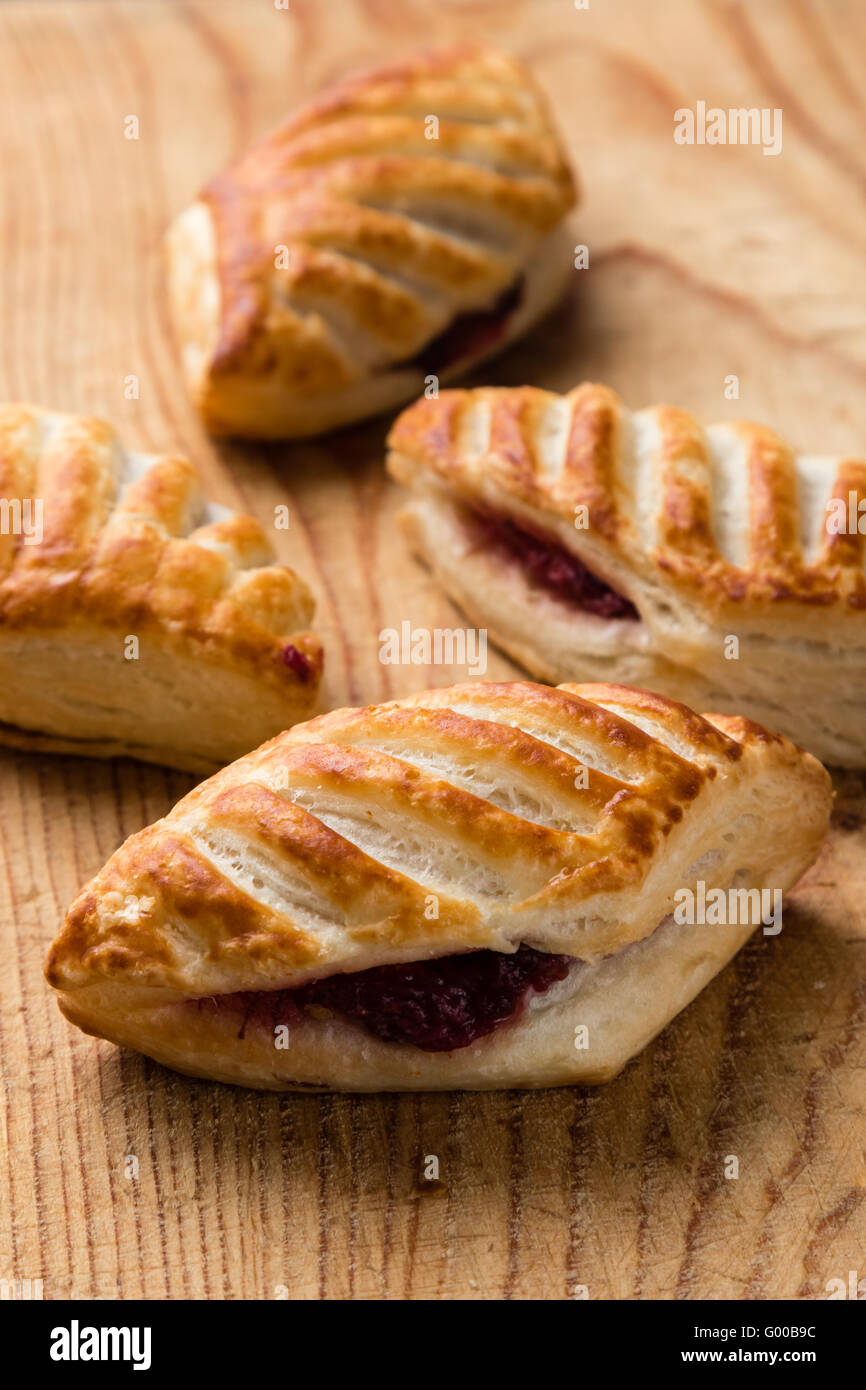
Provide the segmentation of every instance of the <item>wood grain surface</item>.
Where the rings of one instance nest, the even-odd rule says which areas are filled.
[[[0,3],[0,397],[105,414],[139,447],[188,451],[216,496],[272,522],[274,504],[289,501],[292,523],[274,544],[313,583],[327,655],[327,703],[366,702],[465,677],[465,669],[381,666],[378,631],[401,623],[453,626],[454,612],[408,555],[392,521],[396,499],[381,469],[386,421],[296,447],[214,446],[186,400],[167,329],[158,252],[162,230],[204,179],[296,102],[349,67],[465,35],[493,39],[526,57],[554,100],[585,187],[574,236],[591,250],[566,305],[488,373],[489,380],[565,388],[586,376],[610,382],[634,406],[665,399],[715,419],[739,414],[768,421],[807,451],[866,449],[866,7],[857,1],[592,0],[586,11],[565,0],[295,0],[287,13],[268,0],[72,0],[68,3]],[[187,1080],[75,1032],[63,1020],[41,979],[41,959],[69,899],[125,836],[163,813],[191,783],[183,775],[139,766],[0,754],[0,1061],[4,1082],[0,1279],[42,1279],[45,1297],[250,1298],[825,1298],[828,1280],[866,1273],[864,1082],[866,1075],[866,798],[860,777],[841,780],[833,834],[821,860],[792,898],[781,937],[760,937],[608,1088],[523,1094],[351,1097],[266,1096]],[[672,113],[696,103],[783,109],[783,150],[675,145]],[[440,1183],[423,1180],[427,1155],[439,1158]],[[739,376],[740,401],[723,396],[728,375]],[[124,139],[126,116],[139,117],[140,139]],[[124,379],[139,377],[140,399],[125,399]],[[493,654],[489,679],[515,670]],[[739,1159],[739,1178],[724,1178],[729,1155]]]

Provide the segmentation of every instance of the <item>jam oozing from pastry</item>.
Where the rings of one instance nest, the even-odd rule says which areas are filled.
[[[313,664],[308,657],[301,652],[297,647],[290,643],[284,647],[282,657],[283,661],[299,678],[302,682],[306,683],[313,677]]]
[[[490,308],[458,315],[444,331],[425,345],[409,365],[418,366],[425,374],[442,372],[461,360],[478,357],[495,347],[505,336],[510,319],[520,304],[523,296],[523,281],[522,276],[504,292]]]
[[[580,560],[564,548],[517,525],[509,519],[475,511],[472,517],[481,544],[485,546],[499,546],[520,563],[534,582],[563,599],[600,618],[637,620],[640,616],[631,601],[613,589],[584,565]]]
[[[300,1021],[305,1010],[327,1010],[358,1023],[385,1042],[411,1044],[429,1052],[457,1050],[492,1032],[499,1025],[521,1011],[532,993],[541,994],[567,975],[572,957],[543,953],[522,945],[514,955],[485,950],[408,963],[382,966],[355,973],[337,974],[288,990],[239,994],[198,1001],[198,1007],[236,1010],[243,1017],[241,1036],[252,1022],[268,1027]]]

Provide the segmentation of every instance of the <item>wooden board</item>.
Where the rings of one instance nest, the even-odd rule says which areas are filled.
[[[555,317],[489,372],[490,380],[565,388],[587,375],[612,383],[634,406],[665,398],[711,418],[740,414],[767,420],[809,451],[862,450],[866,436],[866,151],[862,73],[866,12],[858,0],[743,4],[592,0],[588,12],[557,0],[292,0],[289,14],[265,0],[8,2],[0,6],[0,195],[0,397],[106,414],[141,448],[188,450],[219,500],[244,504],[269,524],[276,502],[289,501],[293,525],[275,543],[314,584],[328,653],[328,702],[371,701],[465,676],[464,669],[381,666],[377,635],[384,626],[453,624],[454,612],[404,551],[382,467],[383,422],[299,447],[215,447],[188,406],[167,333],[158,259],[161,229],[208,175],[291,105],[349,66],[460,36],[492,37],[527,58],[555,101],[586,190],[574,237],[590,247],[591,263]],[[827,1281],[864,1268],[864,1038],[866,946],[864,791],[860,778],[846,777],[826,854],[793,897],[780,938],[759,937],[614,1085],[595,1091],[371,1098],[266,1096],[189,1081],[75,1032],[64,1023],[40,977],[41,959],[68,900],[125,836],[164,812],[190,782],[179,774],[132,765],[6,755],[0,758],[1,1062],[4,1079],[0,1278],[43,1279],[45,1297],[575,1298],[826,1297]],[[783,152],[674,144],[673,111],[698,102],[783,109]],[[422,1182],[425,1156],[439,1157],[440,1185]],[[140,140],[123,139],[126,116],[139,116]],[[740,401],[725,400],[725,377],[739,376]],[[127,375],[139,376],[140,399],[124,399]],[[739,1179],[724,1178],[729,1155],[739,1158]],[[492,656],[490,679],[515,669]]]

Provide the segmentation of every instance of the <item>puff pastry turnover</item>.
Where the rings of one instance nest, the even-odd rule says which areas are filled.
[[[269,438],[315,435],[395,406],[421,392],[430,373],[444,380],[510,343],[554,303],[572,269],[573,255],[562,222],[575,199],[574,185],[543,99],[520,62],[485,47],[464,46],[417,57],[339,82],[293,115],[207,186],[170,229],[167,242],[169,287],[174,322],[189,388],[211,432]]]
[[[730,925],[681,925],[671,917],[678,889],[786,890],[815,858],[827,827],[830,778],[815,759],[743,718],[702,716],[660,696],[612,685],[550,687],[509,683],[461,685],[366,709],[339,710],[287,732],[195,788],[165,819],[131,837],[76,899],[48,956],[47,973],[66,1016],[80,1027],[191,1074],[263,1088],[359,1090],[530,1087],[608,1080],[700,991],[753,931],[746,911],[725,913]]]
[[[858,767],[866,764],[863,694],[866,677],[866,584],[863,536],[846,524],[854,501],[866,510],[866,462],[797,454],[773,430],[745,422],[703,426],[689,413],[666,405],[632,412],[605,386],[585,384],[562,396],[531,388],[443,392],[438,399],[421,400],[402,414],[390,433],[389,471],[412,490],[403,521],[412,543],[456,602],[510,655],[543,680],[615,679],[661,691],[695,707],[746,713],[812,751],[825,762]]]
[[[323,663],[320,643],[307,628],[314,608],[307,586],[289,569],[278,565],[257,521],[205,502],[195,470],[185,459],[131,453],[106,422],[16,405],[0,407],[0,745],[103,757],[122,755],[208,773],[311,712]]]

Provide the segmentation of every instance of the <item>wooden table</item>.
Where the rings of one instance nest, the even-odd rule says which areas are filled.
[[[213,445],[188,405],[168,336],[158,260],[161,229],[208,175],[294,103],[349,66],[460,36],[491,37],[525,56],[554,99],[586,189],[574,235],[591,249],[568,304],[489,373],[490,380],[564,388],[588,375],[611,383],[635,406],[664,398],[712,419],[738,414],[767,420],[809,451],[863,450],[866,430],[866,106],[862,81],[866,10],[857,0],[747,4],[592,0],[587,12],[564,0],[296,0],[287,14],[266,0],[8,2],[1,5],[0,397],[105,414],[139,447],[188,451],[205,473],[212,495],[271,519],[276,501],[290,502],[292,529],[275,535],[282,556],[312,580],[328,654],[328,702],[366,702],[464,677],[464,669],[380,666],[377,635],[382,626],[453,624],[454,612],[404,550],[382,466],[385,421],[304,446],[265,449]],[[821,860],[792,898],[781,938],[759,937],[615,1084],[597,1091],[357,1098],[260,1095],[187,1080],[79,1034],[65,1024],[41,978],[41,958],[69,899],[125,836],[163,813],[191,783],[182,775],[136,765],[5,755],[0,760],[3,1136],[9,1163],[0,1219],[0,1278],[43,1279],[45,1297],[376,1298],[610,1298],[825,1297],[829,1279],[866,1271],[864,787],[857,776],[842,781],[834,833]],[[674,144],[673,111],[697,103],[783,109],[783,152]],[[423,1183],[424,1156],[439,1156],[440,1185]],[[140,139],[124,139],[126,116],[139,116]],[[139,377],[140,399],[124,399],[126,376]],[[740,401],[724,398],[729,375],[739,376]],[[739,1179],[725,1180],[727,1156],[738,1156]],[[515,670],[494,656],[489,678]]]

